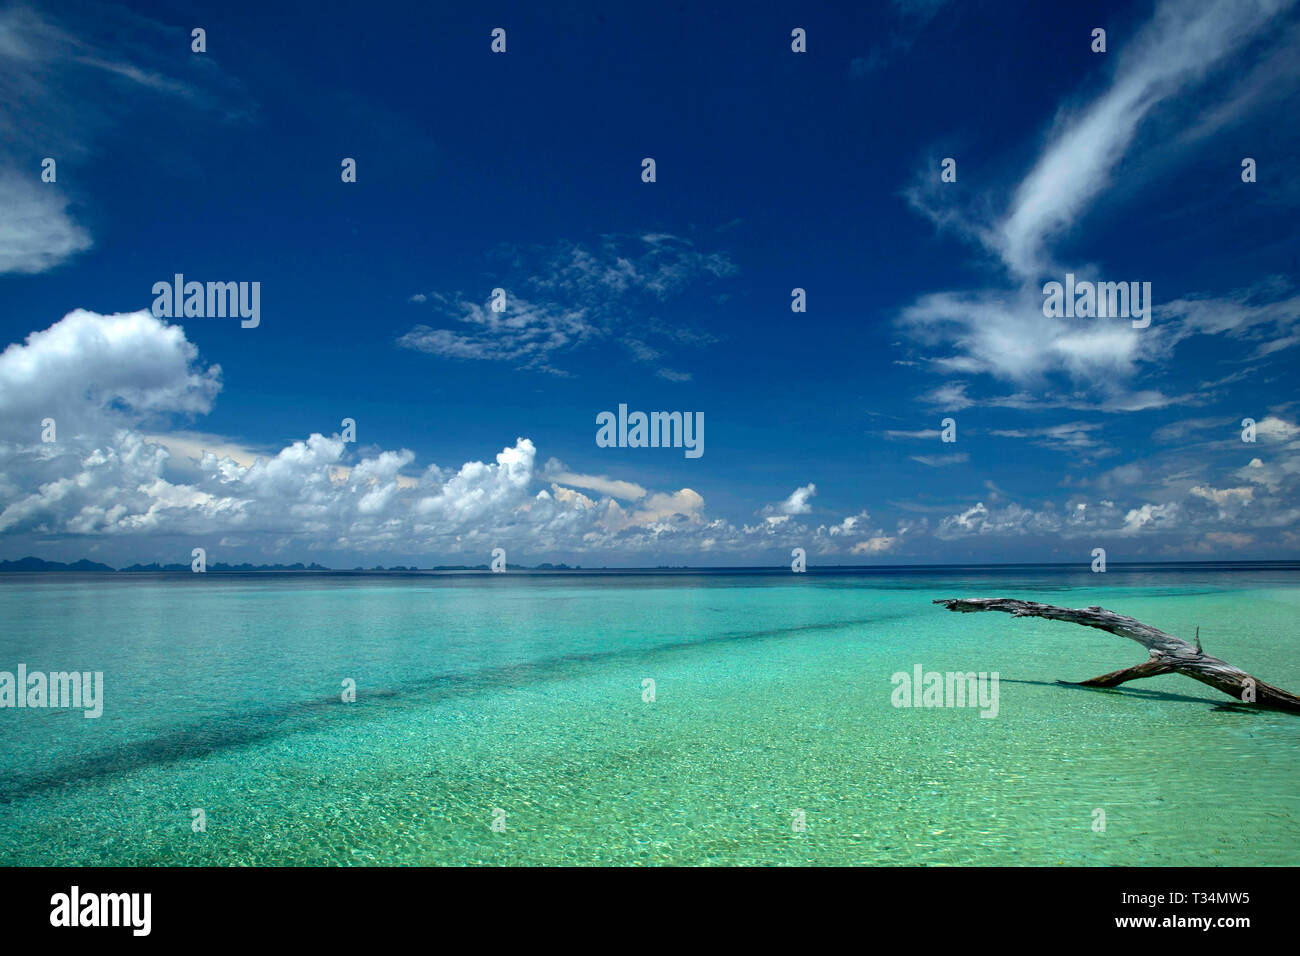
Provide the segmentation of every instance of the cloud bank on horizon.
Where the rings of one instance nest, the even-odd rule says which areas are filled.
[[[1105,497],[1072,496],[1070,508],[1029,509],[1012,502],[991,508],[983,502],[935,521],[901,518],[890,532],[872,525],[866,509],[829,524],[808,521],[817,489],[811,482],[756,510],[753,523],[708,516],[703,496],[689,487],[655,492],[627,479],[576,473],[554,458],[539,466],[534,441],[522,436],[497,453],[493,462],[471,461],[455,467],[419,466],[409,448],[352,450],[339,434],[312,434],[267,455],[225,449],[215,436],[150,431],[163,419],[208,413],[221,389],[221,368],[204,365],[181,328],[142,312],[104,316],[80,310],[0,354],[0,424],[9,435],[33,431],[30,423],[53,417],[58,441],[2,442],[0,534],[86,543],[98,538],[139,541],[148,553],[166,553],[168,539],[210,542],[210,548],[282,558],[301,552],[400,555],[482,556],[507,541],[523,555],[617,556],[622,562],[666,554],[696,555],[722,562],[801,546],[824,558],[899,553],[910,534],[948,541],[968,535],[1134,536],[1145,532],[1196,530],[1211,543],[1232,546],[1272,529],[1290,536],[1300,487],[1300,426],[1279,417],[1267,416],[1257,424],[1259,452],[1218,486],[1186,477],[1177,499],[1126,506]],[[1187,424],[1204,432],[1219,424],[1211,421]]]
[[[275,135],[305,67],[288,58],[275,78],[230,48],[255,31],[209,26],[221,55],[194,56],[179,25],[106,7],[63,14],[20,5],[0,14],[0,125],[20,146],[0,164],[0,276],[9,345],[0,355],[0,557],[182,562],[199,545],[215,560],[481,564],[499,546],[515,561],[610,565],[787,563],[794,547],[823,563],[1087,559],[1092,546],[1107,546],[1111,560],[1300,555],[1300,432],[1293,374],[1300,324],[1293,159],[1299,131],[1279,124],[1300,102],[1300,18],[1289,0],[1158,2],[1145,23],[1132,8],[1062,18],[1062,34],[1083,47],[1079,68],[1064,66],[1033,114],[1004,118],[994,138],[951,147],[949,128],[910,121],[911,185],[885,184],[870,201],[904,248],[872,274],[878,294],[863,304],[860,277],[797,252],[772,252],[773,220],[790,221],[782,200],[725,195],[679,156],[699,132],[624,109],[606,133],[616,142],[638,129],[659,130],[612,183],[590,168],[608,162],[601,136],[564,154],[604,214],[575,212],[566,180],[544,195],[514,185],[518,157],[487,160],[474,134],[435,130],[443,178],[496,184],[501,195],[406,194],[383,178],[382,151],[359,159],[356,183],[338,182],[338,161],[370,127],[366,110],[341,108],[343,134],[304,114],[328,162],[301,195],[266,195],[237,175],[202,186],[203,223],[158,243],[143,192],[117,194],[98,169],[136,123],[206,123],[213,137],[268,136],[267,153],[297,141]],[[836,69],[797,80],[835,112],[892,74],[931,66],[987,25],[937,0],[899,11],[876,50],[810,49]],[[596,413],[618,407],[701,411],[709,424],[709,450],[697,463],[655,448],[597,448]],[[146,292],[174,271],[214,280],[259,279],[265,319],[257,330],[221,318],[151,315]],[[836,250],[855,243],[831,151],[814,142],[771,160],[820,185],[790,186],[805,212],[798,243]],[[1045,318],[1043,284],[1071,273],[1097,280],[1148,280],[1156,290],[1148,327],[1112,318]],[[465,90],[466,110],[526,81],[561,106],[573,74],[540,79],[523,56],[479,94]],[[619,101],[639,79],[615,72],[592,106]],[[185,143],[188,186],[205,179],[201,144]],[[1091,20],[1109,23],[1109,53],[1087,52]],[[700,93],[702,62],[683,56],[684,88]],[[641,181],[640,155],[660,151],[660,179]],[[957,182],[942,181],[935,153],[957,155]],[[919,250],[940,250],[943,268],[915,270]],[[463,224],[456,237],[428,237],[428,222]],[[1260,182],[1239,177],[1241,157],[1259,157]],[[808,312],[790,312],[790,287],[807,287]],[[472,72],[496,69],[477,48],[463,53]],[[59,156],[58,182],[40,179],[44,154]],[[423,145],[396,112],[382,122]],[[760,129],[741,149],[777,149]],[[1187,193],[1192,171],[1221,186]],[[318,226],[303,211],[342,203]],[[101,100],[125,129],[93,118]],[[354,416],[361,441],[346,441],[343,418]],[[743,134],[756,117],[741,107],[734,121]],[[125,298],[128,310],[91,307]]]

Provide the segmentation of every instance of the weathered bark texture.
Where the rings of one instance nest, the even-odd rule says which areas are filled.
[[[1148,651],[1150,660],[1141,664],[1080,682],[1081,686],[1114,687],[1127,681],[1172,672],[1180,673],[1213,687],[1241,702],[1250,703],[1260,707],[1300,713],[1300,697],[1268,684],[1225,662],[1202,651],[1198,633],[1196,645],[1133,619],[1096,606],[1074,609],[1008,598],[982,598],[978,599],[940,599],[933,602],[956,612],[1002,611],[1016,617],[1034,617],[1070,622],[1102,630],[1141,643]]]

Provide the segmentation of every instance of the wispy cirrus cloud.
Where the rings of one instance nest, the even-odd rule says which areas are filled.
[[[541,474],[544,478],[555,483],[593,491],[610,497],[633,501],[643,498],[648,494],[647,489],[637,483],[614,478],[604,475],[590,475],[574,472],[557,459],[552,458],[546,462]]]
[[[1112,83],[1099,97],[1077,112],[1063,114],[1044,151],[1018,187],[1004,216],[990,229],[978,230],[985,244],[995,251],[1013,274],[1032,280],[1060,269],[1047,251],[1048,244],[1073,227],[1110,181],[1116,166],[1132,145],[1142,122],[1154,111],[1199,84],[1208,72],[1263,32],[1275,16],[1290,5],[1290,0],[1167,0],[1158,5],[1152,20],[1123,51]]]
[[[672,347],[708,345],[716,339],[707,333],[658,320],[641,320],[638,307],[666,302],[692,285],[732,276],[737,269],[723,253],[699,251],[692,241],[664,234],[646,234],[638,237],[607,236],[592,246],[568,242],[549,247],[507,248],[498,251],[508,262],[496,287],[506,291],[504,311],[494,312],[490,295],[476,301],[461,293],[428,292],[411,296],[412,303],[432,305],[444,319],[459,323],[452,328],[421,324],[397,339],[400,346],[447,358],[510,362],[520,367],[561,375],[570,374],[562,366],[562,355],[601,341],[620,343],[636,362],[655,367],[660,378],[685,382],[691,374],[661,364]]]
[[[1032,428],[1008,429],[994,429],[989,432],[995,436],[1028,440],[1040,446],[1068,452],[1087,452],[1094,456],[1100,452],[1115,453],[1110,449],[1106,449],[1095,433],[1103,427],[1099,423],[1079,422],[1068,422],[1054,425]]]
[[[1265,55],[1292,41],[1297,31],[1271,31],[1278,15],[1292,6],[1294,0],[1193,0],[1186,2],[1163,0],[1148,24],[1119,51],[1113,77],[1102,92],[1080,105],[1061,108],[1035,161],[1006,194],[983,194],[966,209],[954,207],[931,170],[906,194],[909,202],[941,228],[953,230],[992,255],[999,268],[985,288],[927,293],[902,310],[898,325],[924,350],[920,357],[930,370],[946,374],[985,376],[1042,394],[1054,379],[1069,380],[1095,407],[1150,408],[1180,403],[1181,399],[1150,388],[1135,401],[1132,383],[1146,372],[1158,373],[1168,362],[1177,343],[1194,335],[1259,336],[1253,359],[1300,343],[1294,332],[1298,302],[1278,282],[1254,291],[1249,302],[1240,293],[1224,297],[1189,296],[1159,305],[1150,329],[1135,329],[1130,323],[1099,320],[1071,323],[1044,319],[1040,284],[1044,276],[1059,278],[1066,271],[1052,247],[1077,233],[1135,143],[1143,124],[1166,111],[1186,114],[1191,91],[1205,92],[1206,76],[1228,68],[1252,70],[1238,59],[1246,48],[1265,47]],[[1209,95],[1234,97],[1232,85],[1211,87]],[[1076,263],[1068,271],[1096,269],[1089,263]],[[970,400],[966,391],[948,391],[957,400]],[[1197,115],[1206,115],[1207,103],[1197,101]]]
[[[52,158],[57,171],[84,162],[127,116],[139,115],[164,103],[189,109],[214,110],[225,115],[244,114],[248,104],[239,86],[222,73],[210,57],[188,59],[188,28],[171,27],[107,3],[96,7],[92,17],[82,17],[74,31],[49,14],[19,3],[0,10],[0,135],[7,143],[0,169],[0,273],[44,273],[92,247],[93,237],[72,211],[76,197],[68,191],[66,173],[52,182],[42,182],[42,160]]]
[[[894,22],[892,30],[865,53],[851,60],[848,71],[850,77],[857,79],[866,77],[885,68],[896,58],[909,52],[921,34],[942,9],[949,4],[949,0],[892,0],[891,11]]]
[[[457,328],[441,328],[419,325],[397,339],[399,346],[447,358],[487,361],[507,361],[519,366],[562,375],[566,373],[554,365],[555,355],[575,348],[594,338],[603,337],[607,332],[590,318],[587,309],[550,302],[534,302],[518,296],[508,296],[506,309],[500,313],[494,310],[490,299],[481,302],[430,293],[420,301],[429,302],[462,324]]]
[[[910,456],[911,460],[935,468],[958,464],[963,464],[969,461],[969,452],[954,452],[949,454],[933,455],[916,455]]]

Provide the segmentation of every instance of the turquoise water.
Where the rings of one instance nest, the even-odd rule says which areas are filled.
[[[0,709],[0,863],[80,865],[413,864],[896,864],[1295,865],[1300,859],[1300,717],[1232,708],[1227,697],[1175,674],[1103,692],[1059,686],[1142,661],[1146,652],[1133,642],[1075,626],[989,614],[953,614],[931,604],[934,597],[1009,596],[1076,606],[1099,604],[1189,638],[1198,624],[1206,649],[1280,687],[1300,691],[1300,570],[1116,572],[1101,575],[1018,570],[916,574],[426,575],[0,576],[0,669],[104,671],[106,709],[97,721],[68,710]],[[999,715],[989,720],[972,708],[894,708],[891,674],[924,670],[999,672]],[[341,701],[345,678],[356,680],[356,702]],[[206,832],[193,832],[193,809],[205,811]],[[1105,810],[1105,832],[1093,831],[1096,809]],[[493,831],[494,810],[504,811],[504,832]],[[643,680],[654,680],[654,700],[643,700]]]

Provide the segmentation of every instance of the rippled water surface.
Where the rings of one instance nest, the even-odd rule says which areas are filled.
[[[1102,605],[1189,638],[1198,624],[1205,648],[1273,684],[1300,691],[1300,571],[1114,570],[1104,575],[1033,569],[859,574],[675,574],[0,576],[0,670],[102,670],[107,696],[101,719],[61,710],[0,709],[0,864],[923,864],[1272,865],[1300,863],[1300,717],[1248,711],[1193,680],[1173,674],[1107,692],[1059,686],[1142,661],[1145,651],[1133,642],[1076,626],[990,614],[952,614],[930,603],[941,596],[1009,596],[1075,606]],[[989,720],[972,708],[894,708],[891,675],[923,670],[998,672],[999,713]],[[356,681],[356,703],[341,701],[344,679]],[[193,810],[205,812],[207,832],[193,832]]]

